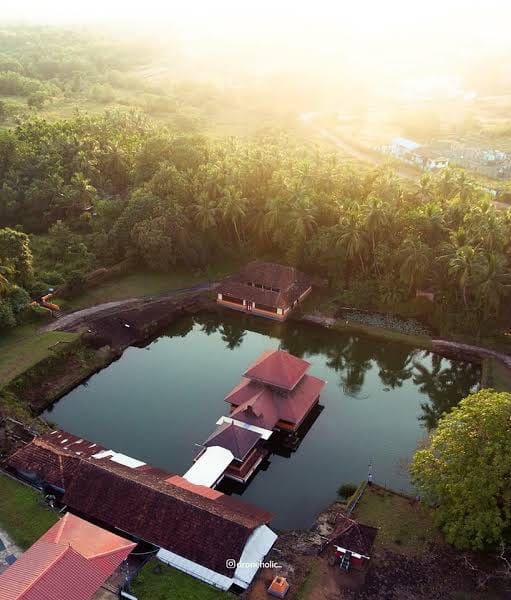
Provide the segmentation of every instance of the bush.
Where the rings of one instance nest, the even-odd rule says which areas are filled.
[[[354,484],[348,483],[344,484],[342,484],[338,489],[338,495],[342,498],[347,499],[351,497],[356,491],[358,486]]]

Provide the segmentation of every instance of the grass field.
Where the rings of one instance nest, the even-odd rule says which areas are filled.
[[[174,289],[191,286],[206,279],[204,274],[194,274],[189,272],[165,273],[137,272],[122,276],[90,289],[71,299],[62,299],[57,297],[52,300],[64,310],[75,310],[108,302],[136,297],[149,296],[163,294]]]
[[[132,593],[140,600],[171,600],[175,599],[184,600],[227,600],[235,596],[222,592],[183,573],[156,561],[150,561],[145,566],[132,584]]]
[[[31,324],[17,327],[0,336],[0,388],[51,354],[53,346],[60,342],[67,342],[74,341],[79,334],[59,332],[38,333],[39,325]]]
[[[409,499],[376,486],[367,488],[354,512],[354,517],[360,522],[380,528],[375,543],[380,549],[385,548],[398,553],[413,555],[419,555],[423,553],[431,542],[440,542],[441,538],[432,521],[431,514],[426,507]]]
[[[57,521],[57,514],[40,504],[42,496],[30,488],[1,474],[0,476],[0,526],[6,531],[15,543],[23,549],[27,548],[33,543]]]
[[[193,271],[181,269],[168,273],[141,271],[133,272],[111,280],[84,292],[74,298],[66,299],[55,297],[52,301],[59,305],[63,310],[68,311],[76,310],[112,301],[138,297],[161,295],[174,290],[192,286],[202,282],[214,281],[238,269],[240,264],[233,261],[225,261],[220,265],[206,271]]]

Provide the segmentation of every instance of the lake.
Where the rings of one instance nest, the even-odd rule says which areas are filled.
[[[309,373],[328,381],[319,401],[322,408],[294,453],[278,450],[243,490],[229,488],[231,493],[241,493],[244,500],[273,511],[276,515],[273,524],[277,529],[310,527],[316,515],[335,499],[338,487],[344,483],[358,483],[367,477],[368,465],[372,465],[373,481],[410,492],[406,466],[418,443],[436,423],[440,415],[477,387],[480,379],[480,368],[474,364],[449,360],[423,350],[401,344],[360,335],[346,334],[295,322],[279,323],[240,314],[226,312],[182,318],[156,340],[144,348],[129,347],[120,359],[65,396],[42,416],[61,428],[177,474],[182,474],[190,467],[198,445],[212,432],[219,417],[228,414],[228,406],[222,398],[238,383],[242,373],[263,351],[279,347],[311,362]]]

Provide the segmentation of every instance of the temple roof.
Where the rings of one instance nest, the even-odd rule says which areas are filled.
[[[223,423],[207,438],[203,445],[208,447],[215,446],[220,446],[231,451],[235,459],[243,461],[247,455],[255,446],[262,436],[255,432],[236,425],[232,423]]]
[[[310,375],[305,375],[291,392],[280,392],[258,382],[243,378],[239,385],[224,399],[235,407],[230,416],[238,420],[269,430],[273,429],[278,421],[282,420],[298,426],[303,421],[314,405],[326,382]]]
[[[248,264],[244,269],[228,278],[220,284],[217,291],[222,294],[254,302],[258,305],[263,305],[274,308],[286,308],[292,306],[312,285],[310,278],[293,267],[271,263],[255,261]]]
[[[290,391],[295,387],[305,374],[310,366],[310,363],[291,354],[282,350],[271,350],[263,353],[247,370],[244,374],[244,377]]]

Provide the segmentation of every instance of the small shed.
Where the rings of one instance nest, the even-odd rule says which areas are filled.
[[[341,516],[338,520],[334,531],[330,537],[330,542],[333,546],[335,551],[335,556],[338,560],[333,562],[339,562],[341,568],[348,570],[352,568],[362,570],[366,568],[371,558],[372,549],[378,532],[377,528],[360,523],[346,516]]]

